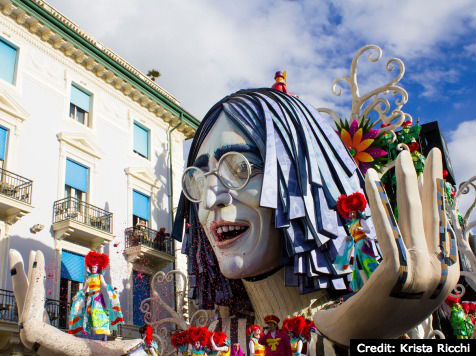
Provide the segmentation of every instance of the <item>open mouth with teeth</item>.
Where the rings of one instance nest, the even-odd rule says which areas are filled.
[[[222,248],[230,245],[244,235],[249,228],[249,226],[245,224],[241,223],[222,221],[217,222],[212,222],[210,225],[210,229],[214,235],[217,247]]]

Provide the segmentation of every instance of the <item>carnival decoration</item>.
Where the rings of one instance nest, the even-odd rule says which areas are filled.
[[[162,355],[162,352],[163,351],[159,350],[159,344],[157,341],[157,335],[154,335],[152,327],[148,325],[147,324],[144,328],[144,334],[145,349],[147,353],[148,356],[157,356]]]
[[[282,92],[290,95],[294,95],[287,89],[286,72],[286,71],[280,72],[282,71],[279,71],[275,73],[275,82],[272,86],[272,89],[275,89]]]
[[[183,356],[188,356],[188,346],[190,343],[189,338],[189,334],[188,330],[180,330],[172,334],[171,339],[171,345],[179,351],[182,355]]]
[[[357,192],[348,196],[344,195],[340,196],[337,202],[337,209],[342,218],[346,220],[346,224],[351,236],[346,237],[346,242],[339,254],[334,262],[336,265],[345,270],[352,264],[352,278],[350,284],[350,288],[355,292],[359,290],[378,266],[378,256],[373,244],[368,235],[370,231],[366,221],[366,217],[363,213],[367,204],[365,197],[362,193]]]
[[[306,320],[301,316],[296,316],[292,318],[286,318],[283,322],[281,330],[288,333],[290,341],[291,351],[293,356],[300,356],[302,351],[303,345],[303,338],[302,334],[306,326]]]
[[[124,323],[118,295],[112,286],[108,284],[104,281],[103,273],[109,262],[109,257],[105,254],[99,253],[92,251],[85,256],[85,264],[87,268],[87,279],[82,290],[78,291],[73,300],[70,313],[68,333],[72,334],[80,333],[91,335],[110,335],[112,331],[115,331],[119,325]],[[101,290],[101,285],[107,289],[108,296],[107,305]]]
[[[212,355],[223,356],[229,356],[231,348],[231,341],[225,333],[221,331],[215,332],[209,338],[208,342],[207,347],[209,351],[208,356]]]
[[[290,339],[286,332],[279,329],[280,318],[275,315],[268,315],[264,317],[264,321],[267,325],[264,332],[260,337],[258,341],[261,344],[265,346],[264,356],[274,356],[291,355],[291,348]]]

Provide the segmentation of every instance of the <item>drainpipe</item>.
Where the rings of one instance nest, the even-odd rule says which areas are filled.
[[[178,128],[182,123],[182,111],[180,114],[180,122],[167,132],[167,138],[168,142],[169,164],[169,189],[168,196],[169,206],[169,210],[171,221],[171,226],[170,224],[171,230],[174,222],[173,203],[173,175],[172,152],[172,147],[171,136],[172,132]],[[175,274],[174,277],[174,284],[173,282],[174,290],[174,308],[177,312],[177,306],[176,285]],[[177,269],[176,268],[175,257],[175,242],[176,241],[172,240],[173,244],[174,258],[173,266],[173,270]],[[172,238],[172,236],[169,237]]]

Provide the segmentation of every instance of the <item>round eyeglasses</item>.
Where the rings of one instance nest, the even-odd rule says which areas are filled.
[[[197,167],[188,167],[184,172],[182,178],[182,187],[184,195],[191,201],[197,203],[202,201],[203,193],[206,188],[207,180],[207,176],[214,174],[226,188],[233,190],[239,190],[246,186],[251,176],[251,165],[247,159],[243,154],[236,152],[228,152],[222,156],[218,162],[217,168],[209,172],[205,172]]]

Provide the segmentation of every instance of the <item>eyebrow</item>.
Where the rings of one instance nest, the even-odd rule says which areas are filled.
[[[209,154],[203,154],[196,158],[196,159],[193,164],[193,166],[199,168],[208,166],[209,156]]]
[[[225,154],[229,152],[249,153],[253,153],[259,156],[259,151],[257,147],[253,145],[245,144],[233,144],[231,145],[227,145],[220,147],[215,150],[214,155],[217,161]]]

